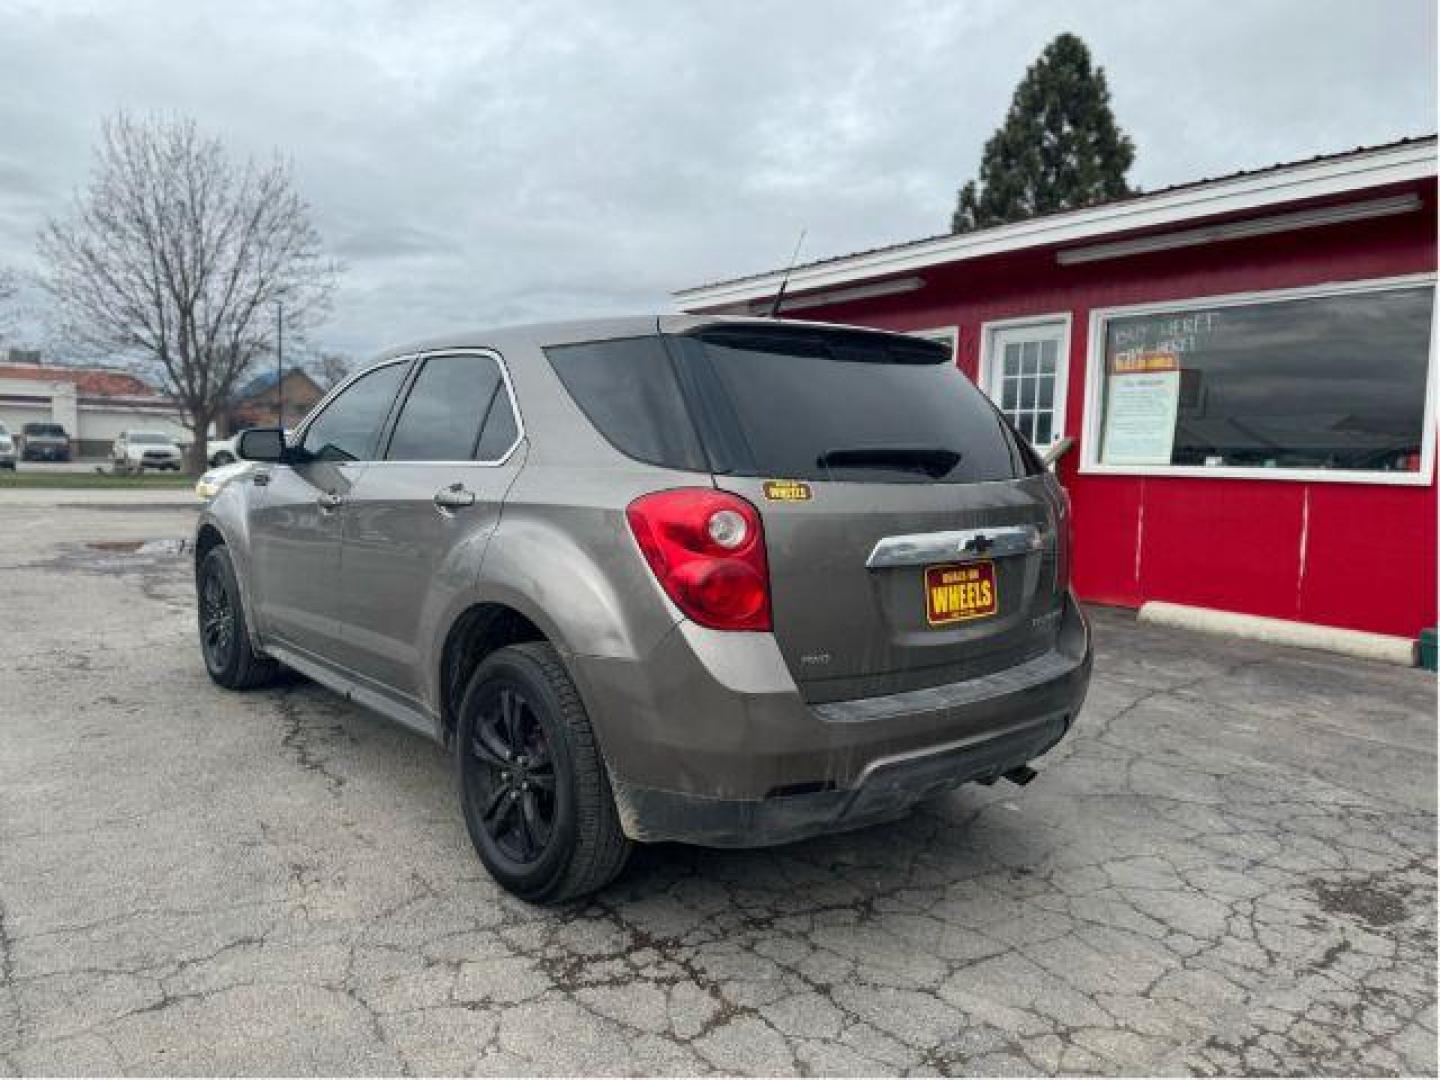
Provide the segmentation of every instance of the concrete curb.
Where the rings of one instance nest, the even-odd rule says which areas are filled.
[[[1412,667],[1416,665],[1416,642],[1406,638],[1157,601],[1143,603],[1138,614],[1139,620],[1153,624],[1203,632],[1241,637],[1275,644],[1327,651],[1359,658]]]

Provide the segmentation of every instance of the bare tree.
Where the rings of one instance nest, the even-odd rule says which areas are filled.
[[[284,303],[287,336],[317,322],[327,311],[339,268],[325,257],[307,204],[295,190],[286,162],[234,164],[218,139],[201,134],[192,120],[137,120],[122,112],[104,122],[91,179],[66,218],[49,220],[39,236],[39,250],[45,269],[42,280],[75,335],[87,344],[137,358],[162,374],[194,437],[189,453],[190,470],[204,471],[207,433],[240,379],[260,356],[273,353],[274,304]]]
[[[324,390],[330,390],[348,376],[354,366],[352,358],[343,352],[326,351],[320,353],[311,366],[313,373]]]
[[[14,311],[13,306],[19,291],[18,276],[13,272],[0,266],[0,341],[4,340],[11,331],[14,320]]]

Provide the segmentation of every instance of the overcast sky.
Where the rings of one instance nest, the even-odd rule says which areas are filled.
[[[783,264],[802,225],[810,231],[803,260],[946,231],[957,187],[976,172],[983,143],[1002,118],[1018,78],[1051,37],[1066,30],[1082,35],[1108,74],[1116,116],[1138,147],[1131,179],[1145,189],[1436,130],[1436,0],[965,0],[820,2],[400,3],[0,0],[0,266],[32,268],[35,229],[83,182],[101,117],[118,108],[190,114],[240,155],[286,154],[332,252],[348,265],[334,316],[312,343],[365,355],[387,344],[460,326],[660,309],[673,289]]]

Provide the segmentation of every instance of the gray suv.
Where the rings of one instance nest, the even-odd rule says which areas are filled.
[[[502,886],[531,901],[553,902],[599,889],[621,870],[633,841],[677,840],[716,846],[763,846],[897,818],[922,799],[967,781],[1030,780],[1030,765],[1072,726],[1090,680],[1090,632],[1069,587],[1068,499],[1037,457],[937,344],[901,335],[816,323],[671,317],[546,325],[448,337],[393,351],[331,392],[288,439],[275,429],[245,431],[237,449],[251,463],[202,509],[195,546],[200,639],[210,677],[228,689],[260,685],[281,663],[454,749],[463,816],[482,861]]]

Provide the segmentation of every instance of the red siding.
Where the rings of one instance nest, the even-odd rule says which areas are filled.
[[[1273,480],[1238,480],[1079,475],[1079,446],[1061,466],[1075,509],[1077,591],[1087,600],[1133,606],[1154,599],[1407,636],[1436,623],[1436,488]],[[979,369],[981,324],[998,319],[1067,312],[1072,315],[1066,431],[1079,442],[1084,401],[1088,322],[1092,309],[1435,271],[1437,210],[1433,183],[1414,187],[1426,201],[1421,213],[1065,267],[1056,264],[1053,251],[1038,250],[923,271],[927,286],[909,294],[799,311],[796,316],[911,330],[959,326],[958,365],[973,379]]]

